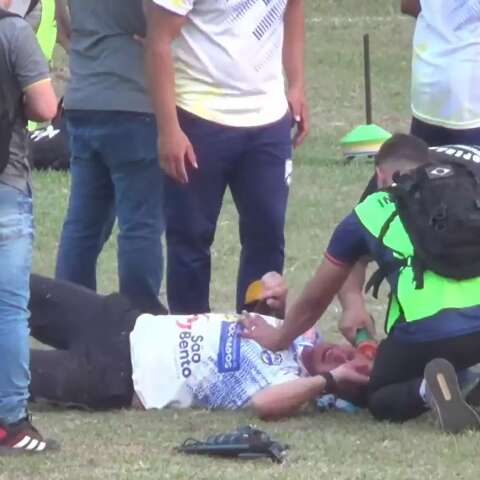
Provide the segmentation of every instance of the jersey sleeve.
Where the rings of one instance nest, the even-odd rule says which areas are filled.
[[[195,0],[152,0],[155,4],[171,12],[184,16],[188,14],[192,10]]]
[[[325,257],[333,263],[339,265],[352,265],[358,261],[361,257],[370,254],[368,243],[366,239],[365,230],[363,226],[360,222],[356,214],[352,211],[337,227],[332,236],[325,254]]]
[[[15,36],[10,47],[13,72],[17,79],[23,92],[34,84],[49,79],[49,69],[48,64],[41,50],[34,33],[29,24],[20,19],[14,19],[18,24]]]

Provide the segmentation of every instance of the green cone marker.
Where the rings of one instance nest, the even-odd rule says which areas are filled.
[[[383,142],[390,138],[392,134],[379,126],[372,123],[372,102],[371,89],[370,66],[370,57],[369,34],[363,35],[364,57],[364,70],[365,94],[366,124],[357,126],[340,140],[340,142],[345,160],[348,162],[358,157],[373,157],[378,151]]]

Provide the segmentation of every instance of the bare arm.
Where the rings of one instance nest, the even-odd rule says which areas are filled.
[[[270,325],[266,325],[254,316],[249,316],[241,320],[244,327],[242,336],[253,339],[266,348],[272,351],[286,349],[294,339],[312,327],[324,312],[340,289],[349,274],[351,267],[347,266],[337,266],[325,258],[313,278],[307,283],[303,292],[288,311],[285,319],[280,327],[276,328]]]
[[[305,37],[304,6],[304,0],[289,0],[286,10],[284,24],[283,64],[288,84],[288,91],[287,95],[291,111],[297,125],[297,131],[293,140],[294,146],[299,146],[304,140],[308,133],[309,127],[309,120],[308,109],[305,96],[304,59]]]
[[[67,53],[69,51],[71,34],[71,27],[70,18],[67,11],[65,6],[62,0],[55,0],[56,15],[57,27],[57,41],[64,49]]]
[[[324,377],[320,375],[310,377],[301,378],[280,384],[268,387],[254,395],[252,399],[251,404],[256,414],[262,419],[271,420],[293,415],[306,403],[324,393],[326,385],[326,381]],[[346,386],[361,385],[365,385],[369,379],[367,375],[358,371],[358,367],[352,362],[341,365],[330,372],[336,385],[341,388]]]
[[[401,0],[401,12],[404,14],[417,18],[421,11],[421,7],[420,0]]]
[[[26,115],[29,120],[37,121],[41,122],[51,120],[56,115],[58,105],[56,96],[50,79],[46,79],[27,87],[24,92],[24,107]]]
[[[147,25],[146,58],[147,75],[159,132],[159,160],[168,175],[182,183],[188,183],[187,162],[196,168],[196,161],[192,146],[180,127],[176,110],[175,89],[175,75],[171,48],[173,40],[177,37],[186,21],[186,17],[171,12],[150,2],[148,6]]]
[[[366,270],[369,258],[365,257],[357,262],[338,294],[338,298],[341,304],[343,312],[339,324],[339,328],[345,338],[353,344],[357,329],[366,328],[374,338],[375,336],[375,329],[371,317],[366,308],[363,292],[363,288],[365,283]]]
[[[294,339],[313,326],[325,311],[328,307],[350,273],[351,267],[345,266],[339,266],[334,264],[328,260],[324,258],[315,275],[307,284],[303,292],[288,311],[285,320],[279,330],[278,341],[278,348],[286,348]]]
[[[280,384],[268,387],[254,395],[251,402],[251,405],[257,416],[263,419],[274,419],[294,415],[304,404],[318,396],[324,391],[326,380],[321,376],[312,376],[314,377],[301,378]]]

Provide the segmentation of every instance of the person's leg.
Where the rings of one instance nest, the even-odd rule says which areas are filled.
[[[163,209],[164,199],[164,177],[158,162],[156,148],[157,130],[154,115],[122,112],[112,112],[103,129],[99,132],[100,150],[105,161],[108,165],[115,192],[115,208],[117,215],[119,229],[118,242],[118,269],[120,293],[129,298],[135,306],[145,312],[156,313],[164,313],[164,309],[160,304],[158,298],[163,272],[162,235],[164,231],[164,213]]]
[[[184,186],[169,178],[166,181],[166,207],[167,229],[166,233],[168,257],[167,268],[167,292],[170,311],[177,314],[202,313],[210,311],[209,298],[209,288],[211,272],[210,248],[213,241],[218,217],[227,183],[227,170],[242,147],[240,129],[230,128],[201,119],[179,109],[179,118],[182,129],[190,140],[194,148],[199,166],[198,170],[189,169],[189,183]]]
[[[449,142],[447,143],[454,145],[454,144],[472,146],[480,146],[480,128],[473,128],[471,129],[449,129]]]
[[[426,123],[412,116],[410,131],[410,135],[411,134],[421,139],[429,145],[430,147],[435,146],[439,146],[449,144],[451,143],[450,134],[450,130],[443,127],[438,126]]]
[[[243,308],[246,289],[251,282],[260,278],[269,271],[283,272],[285,240],[284,236],[285,218],[290,181],[292,171],[291,117],[288,113],[284,118],[274,124],[249,130],[246,136],[246,146],[242,158],[237,162],[229,177],[229,183],[240,218],[240,228],[241,252],[237,286],[237,311]]]
[[[64,407],[76,407],[97,410],[126,407],[130,406],[133,393],[133,387],[131,377],[131,370],[126,361],[129,357],[127,348],[122,358],[118,357],[119,363],[110,358],[107,362],[103,356],[86,351],[40,350],[31,350],[30,355],[31,382],[30,390],[32,402],[44,401]],[[114,389],[110,388],[114,377],[118,381]]]
[[[116,408],[129,406],[132,399],[133,391],[129,336],[140,314],[125,297],[115,294],[101,297],[78,287],[52,282],[51,288],[59,315],[64,307],[70,324],[74,319],[73,327],[68,333],[68,350],[32,350],[31,359],[31,392],[33,402],[42,399],[53,403],[97,409]],[[48,326],[50,336],[55,328],[61,328],[61,318],[57,317]],[[82,324],[82,301],[84,302],[88,315]],[[45,313],[49,313],[48,304]],[[78,313],[72,312],[78,308]],[[76,335],[71,335],[76,330]]]
[[[430,146],[454,145],[454,144],[475,146],[473,145],[480,145],[480,128],[464,129],[454,129],[437,126],[426,123],[413,117],[412,120],[410,133],[422,139]]]
[[[98,150],[98,131],[104,126],[104,118],[97,112],[90,112],[80,113],[76,112],[68,114],[68,127],[72,155],[70,171],[71,175],[71,188],[68,208],[61,235],[56,267],[56,278],[73,282],[82,285],[96,291],[96,265],[98,257],[111,231],[114,219],[114,192],[108,168],[103,162]]]
[[[0,183],[0,424],[10,424],[16,422],[26,417],[27,411],[28,385],[30,379],[28,365],[29,360],[28,329],[28,317],[29,279],[32,257],[33,229],[32,200],[29,196],[7,185]]]
[[[427,362],[415,347],[396,342],[391,336],[381,342],[376,357],[368,388],[368,407],[373,416],[379,420],[402,421],[419,415],[427,410],[425,403],[420,395],[419,391],[424,369]]]
[[[410,343],[412,342],[401,342],[390,336],[380,344],[369,384],[369,408],[374,417],[381,420],[402,421],[415,417],[427,410],[427,406],[420,392],[425,366],[432,360],[436,358],[443,358],[452,363],[456,370],[462,370],[480,362],[480,351],[478,347],[480,340],[480,332],[467,335],[433,342]]]
[[[31,313],[29,324],[32,336],[41,342],[55,348],[65,350],[69,349],[80,340],[87,338],[95,338],[104,323],[111,321],[106,316],[106,302],[108,297],[100,296],[93,291],[82,286],[69,282],[51,279],[38,275],[32,274],[30,278],[30,296],[29,309]]]

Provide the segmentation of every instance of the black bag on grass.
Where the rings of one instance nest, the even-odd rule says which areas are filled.
[[[45,170],[49,169],[60,171],[69,169],[70,153],[68,136],[61,103],[60,103],[58,113],[49,125],[35,130],[29,134],[29,162],[32,169]]]

